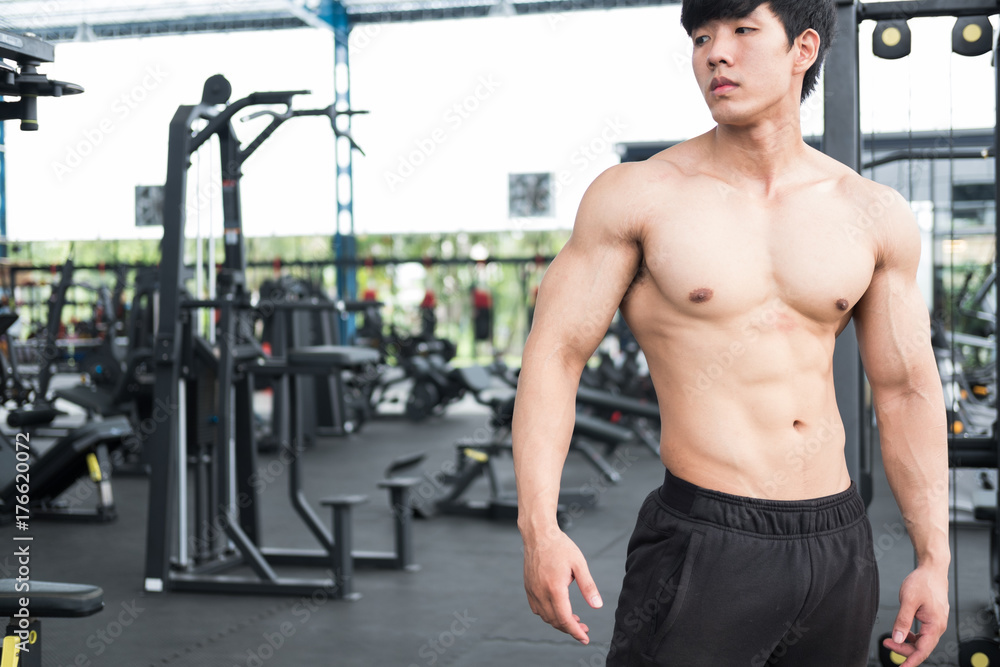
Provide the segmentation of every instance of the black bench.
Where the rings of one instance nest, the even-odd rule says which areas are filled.
[[[353,346],[321,345],[292,348],[288,350],[285,359],[285,364],[290,375],[329,375],[335,384],[335,396],[332,402],[333,413],[332,418],[337,431],[349,434],[355,430],[355,426],[348,413],[343,382],[343,371],[358,372],[379,362],[381,358],[379,353],[376,349]],[[303,403],[296,400],[296,409]],[[304,419],[299,424],[310,423]]]
[[[661,418],[658,405],[654,402],[641,401],[632,397],[619,395],[585,386],[580,386],[577,393],[577,404],[596,412],[600,415],[630,429],[649,450],[659,457],[659,430]]]
[[[613,483],[620,481],[620,475],[612,466],[603,455],[596,450],[591,443],[596,442],[604,444],[606,453],[611,454],[618,446],[635,441],[635,435],[631,430],[585,414],[577,413],[570,447],[571,451],[578,451],[609,481]]]
[[[0,652],[1,664],[38,665],[42,665],[42,636],[39,618],[64,618],[89,616],[101,610],[104,606],[102,589],[96,586],[40,581],[31,581],[19,583],[14,579],[0,579],[0,616],[10,618]],[[22,643],[30,647],[22,653],[21,648]],[[26,582],[29,586],[28,590],[22,590]],[[22,598],[29,604],[22,607]]]
[[[111,454],[122,445],[124,438],[132,434],[132,429],[126,417],[114,417],[104,421],[87,423],[57,440],[30,464],[31,510],[33,517],[44,516],[86,518],[107,521],[113,520],[116,516],[110,478],[111,470]],[[5,438],[0,440],[0,516],[9,521],[13,516],[17,482],[16,475],[17,445]],[[82,477],[90,477],[98,488],[98,502],[96,510],[86,510],[56,505],[59,498]]]

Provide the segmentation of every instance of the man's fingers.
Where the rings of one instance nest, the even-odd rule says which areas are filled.
[[[909,640],[908,638],[914,635],[909,631],[913,624],[915,615],[918,607],[905,599],[901,601],[901,607],[893,625],[892,636],[892,640],[898,644],[902,644]]]
[[[602,607],[603,602],[596,585],[585,562],[577,565],[574,569],[574,576],[584,598],[591,607],[596,609]]]
[[[579,621],[579,617],[573,614],[567,589],[553,601],[554,605],[555,618],[549,623],[570,635],[585,645],[589,643],[588,631]]]
[[[884,646],[897,653],[906,657],[912,654],[916,649],[914,645],[916,638],[914,634],[909,632],[906,643],[899,643],[890,638],[884,639],[883,644]]]
[[[925,661],[936,643],[933,638],[927,635],[908,632],[905,643],[897,643],[891,637],[884,640],[883,645],[906,659],[900,667],[916,667]]]

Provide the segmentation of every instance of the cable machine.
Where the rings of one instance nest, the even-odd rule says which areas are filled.
[[[953,52],[968,56],[982,55],[994,49],[994,74],[997,87],[997,112],[1000,117],[1000,63],[992,38],[993,30],[988,17],[1000,13],[1000,0],[915,0],[861,4],[854,0],[837,0],[838,20],[841,28],[828,56],[825,71],[825,115],[824,152],[860,172],[861,152],[859,68],[859,25],[863,20],[877,21],[873,49],[878,57],[892,59],[906,57],[910,51],[909,19],[928,17],[955,17],[957,21],[953,36]],[[847,458],[852,475],[860,481],[866,500],[870,500],[871,488],[870,401],[866,396],[863,372],[853,326],[838,339],[834,362],[837,396],[847,432]],[[966,437],[949,432],[949,457],[951,467],[1000,468],[1000,442],[995,421],[988,437]],[[1000,661],[1000,643],[995,637],[960,640],[958,657],[961,667],[992,665]],[[996,601],[1000,590],[1000,528],[994,507],[991,542],[991,587]],[[962,158],[962,153],[949,144],[945,152],[935,151],[935,157]],[[917,157],[911,150],[901,155],[888,156],[881,162],[871,161],[870,166],[893,160]],[[884,647],[880,647],[880,659],[884,665],[898,664]],[[1000,156],[995,143],[991,154],[1000,175]],[[1000,185],[998,181],[993,195],[1000,202]],[[1000,370],[1000,355],[995,355],[998,374]],[[1000,241],[1000,222],[998,218],[996,232]],[[999,116],[994,126],[1000,129]],[[993,613],[998,616],[995,602]]]
[[[282,440],[291,498],[296,511],[324,549],[316,552],[292,552],[263,548],[258,493],[253,484],[256,461],[252,400],[254,374],[267,372],[285,382],[302,373],[339,373],[341,367],[377,359],[376,351],[333,347],[301,349],[298,364],[291,349],[285,364],[264,364],[262,350],[254,338],[254,309],[246,280],[246,263],[240,206],[241,166],[285,120],[301,116],[329,117],[335,135],[356,143],[336,128],[335,116],[357,112],[335,109],[292,110],[293,98],[309,91],[258,92],[230,103],[231,85],[219,74],[206,80],[200,105],[180,105],[170,124],[164,215],[164,233],[161,246],[159,319],[153,347],[155,422],[147,441],[151,471],[144,589],[151,592],[170,590],[237,593],[310,595],[320,589],[337,598],[353,598],[351,579],[355,564],[412,570],[408,517],[403,511],[396,515],[396,553],[366,554],[350,551],[350,507],[364,499],[356,495],[324,499],[334,514],[332,534],[321,525],[301,492],[297,440],[302,438],[302,409],[295,409],[295,430]],[[187,179],[193,153],[212,139],[219,143],[225,255],[218,274],[216,298],[194,299],[185,286],[194,276],[184,263]],[[268,115],[272,121],[244,147],[237,138],[231,119],[245,108],[284,106],[282,113],[265,107],[248,117]],[[326,566],[329,577],[324,579],[292,579],[277,576],[275,565]],[[215,345],[197,334],[196,311],[205,307],[219,312]],[[405,492],[405,483],[397,480],[389,495],[394,498]],[[239,576],[221,574],[243,566],[252,574]],[[293,392],[288,407],[296,404]]]

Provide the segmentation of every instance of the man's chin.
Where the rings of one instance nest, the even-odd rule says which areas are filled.
[[[748,124],[749,120],[748,115],[731,108],[720,108],[717,105],[712,111],[713,120],[719,125],[740,126]]]

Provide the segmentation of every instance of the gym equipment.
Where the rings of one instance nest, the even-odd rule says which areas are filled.
[[[443,414],[447,406],[460,400],[470,388],[461,371],[451,366],[442,354],[444,344],[437,341],[433,341],[417,345],[417,354],[404,358],[401,362],[413,384],[406,401],[405,414],[412,421],[419,422],[434,414]]]
[[[658,407],[655,403],[646,402],[626,396],[619,395],[581,385],[577,391],[577,404],[590,410],[593,416],[624,427],[630,430],[639,441],[659,458],[659,433],[660,415]]]
[[[105,352],[83,365],[88,382],[54,391],[53,398],[65,400],[85,409],[89,418],[128,415],[134,425],[139,425],[152,414],[152,379],[150,371],[152,352],[153,311],[157,288],[156,271],[147,269],[137,272],[134,291],[125,332],[128,342],[123,358],[119,359],[106,338],[99,349]]]
[[[644,359],[641,359],[642,351],[623,317],[619,315],[612,323],[602,344],[594,354],[598,362],[596,366],[590,365],[585,367],[581,376],[581,385],[634,398],[641,401],[656,403],[656,396],[648,370],[643,370]],[[618,356],[617,362],[608,347],[608,343],[617,348]]]
[[[427,518],[440,514],[503,520],[517,520],[517,500],[515,494],[505,489],[497,466],[500,459],[512,454],[511,429],[514,406],[514,396],[488,394],[495,372],[500,372],[505,383],[514,388],[516,384],[508,370],[498,363],[490,369],[475,366],[453,369],[453,378],[481,404],[490,408],[490,437],[484,441],[466,437],[455,442],[455,462],[433,473],[426,473],[417,479],[405,478],[411,482],[410,499],[414,513],[419,517]],[[578,412],[569,450],[582,454],[599,472],[607,482],[617,483],[621,475],[593,446],[593,442],[604,443],[607,452],[613,452],[616,446],[633,441],[633,433],[627,429]],[[599,496],[596,491],[560,491],[557,519],[562,527],[568,527],[579,513],[596,505]],[[386,477],[391,480],[399,473],[424,461],[426,455],[418,453],[395,461],[386,470]],[[488,485],[488,496],[484,498],[468,498],[467,494],[475,483],[484,477]]]
[[[474,339],[477,341],[493,342],[493,299],[491,293],[487,290],[474,285],[471,289],[471,296],[473,308],[473,319]]]
[[[994,639],[980,637],[962,641],[959,650],[959,667],[995,667],[1000,664],[1000,648]]]
[[[891,633],[885,633],[878,638],[878,653],[880,664],[886,667],[897,667],[905,662],[905,657],[885,647],[883,641],[891,637]]]
[[[16,464],[25,452],[30,453],[31,513],[34,518],[82,519],[103,522],[114,520],[116,516],[111,480],[111,454],[123,444],[123,440],[133,434],[131,427],[126,419],[120,417],[101,422],[93,422],[73,430],[53,443],[40,455],[34,455],[34,444],[20,435],[12,441],[6,434],[0,433],[0,506],[0,523],[7,523],[14,519],[16,490],[19,477],[23,483],[23,475],[16,475]],[[90,495],[90,490],[66,501],[61,497],[79,481],[88,478],[97,488],[97,507],[91,510],[78,508],[82,498]]]
[[[376,350],[350,347],[288,348],[284,362],[265,362],[263,350],[254,336],[254,308],[246,283],[246,265],[239,196],[243,164],[284,121],[298,116],[327,116],[333,124],[336,116],[350,111],[292,109],[293,98],[307,91],[257,92],[230,103],[231,85],[219,74],[206,80],[200,105],[180,105],[170,124],[160,279],[159,317],[153,346],[154,402],[167,407],[165,418],[149,436],[151,474],[144,589],[151,592],[180,591],[296,595],[311,595],[321,588],[334,598],[355,599],[353,569],[366,565],[412,569],[407,514],[396,513],[397,551],[370,560],[352,548],[351,509],[363,496],[333,496],[320,502],[333,510],[333,526],[328,532],[308,507],[299,484],[299,457],[308,430],[292,379],[305,374],[333,374],[379,360]],[[258,488],[253,482],[257,458],[252,401],[256,375],[270,375],[289,386],[284,395],[297,406],[295,423],[281,441],[294,508],[323,548],[307,553],[269,550],[263,545]],[[218,295],[210,300],[188,298],[184,257],[186,182],[192,154],[213,138],[219,144],[223,211],[225,220],[225,256],[218,274]],[[283,105],[284,112],[266,111],[272,122],[248,143],[240,143],[231,119],[244,108]],[[218,311],[214,345],[197,334],[192,312],[204,307]],[[279,577],[274,568],[283,565],[327,567],[327,578],[298,579]],[[406,483],[390,488],[390,497],[405,505]],[[244,566],[251,572],[241,577],[227,571]],[[194,489],[189,489],[189,467],[194,469]]]
[[[261,343],[269,345],[271,361],[285,360],[289,348],[338,345],[339,339],[337,320],[346,313],[363,311],[371,306],[364,302],[333,301],[317,286],[305,281],[286,276],[277,280],[265,281],[261,286],[257,311],[261,313],[264,325]],[[334,375],[295,378],[295,383],[308,383],[310,390],[300,385],[298,394],[307,405],[307,433],[322,435],[344,435],[357,432],[371,416],[368,386],[377,382],[380,374],[375,361],[357,366],[350,364]],[[268,450],[276,448],[275,434],[280,432],[285,414],[276,407],[282,403],[284,386],[274,386],[271,432],[262,439],[261,446]]]
[[[7,353],[0,354],[0,405],[6,406],[12,403],[19,409],[35,400],[35,387],[24,380],[18,370],[13,358],[13,342],[9,334],[9,328],[20,318],[16,313],[0,313],[0,337]]]
[[[898,27],[897,46],[904,46],[909,32],[905,22],[911,18],[949,16],[959,19],[953,34],[952,51],[971,56],[989,51],[992,45],[980,41],[986,34],[982,17],[996,13],[1000,6],[993,0],[964,0],[960,2],[841,3],[837,10],[842,29],[831,51],[825,70],[826,106],[825,150],[855,169],[860,168],[859,141],[858,39],[856,27],[862,20],[895,21]],[[970,342],[967,332],[955,331],[946,335],[936,331],[933,335],[949,413],[949,463],[952,468],[997,469],[1000,465],[1000,445],[998,441],[994,389],[1000,356],[995,353],[996,340],[990,340],[984,348],[993,350],[991,363],[995,370],[970,383],[964,368],[967,359],[943,352],[947,347],[954,351],[960,338]],[[839,355],[834,364],[838,387],[838,404],[849,407],[844,419],[848,435],[848,465],[853,477],[860,478],[863,496],[869,470],[864,469],[866,450],[866,413],[857,419],[858,406],[867,406],[858,372],[857,349],[848,349],[849,355]],[[991,503],[974,509],[976,519],[991,521],[990,575],[993,621],[1000,619],[1000,574],[998,547],[1000,526],[997,521],[998,490],[993,489]],[[959,662],[962,666],[994,664],[997,658],[998,637],[967,639],[958,638],[959,644]],[[960,329],[956,314],[967,316],[960,301],[957,305],[940,303],[935,293],[934,311],[952,305],[950,326]],[[953,159],[966,156],[955,150],[954,134],[952,130],[944,152],[935,156]],[[852,432],[859,421],[861,426],[860,456],[852,460],[855,447]],[[997,101],[996,111],[1000,115],[1000,67],[994,67]],[[1000,157],[995,149],[982,151],[978,158],[992,157],[1000,168]],[[841,381],[850,377],[849,400],[842,400]],[[996,200],[1000,202],[1000,183],[994,176],[991,190]],[[952,228],[949,242],[957,241],[953,195]],[[994,234],[1000,233],[1000,219],[994,217]],[[851,346],[851,336],[840,336],[838,350],[842,341]],[[955,279],[955,253],[948,268]],[[882,665],[898,664],[881,654]],[[984,336],[995,334],[995,320]],[[957,552],[953,558],[957,581],[958,556]],[[982,395],[968,389],[982,386]],[[914,198],[911,168],[910,199]],[[954,165],[949,165],[954,186]],[[969,234],[964,234],[960,243],[965,244]],[[878,50],[876,39],[876,55],[887,57]],[[914,153],[909,151],[903,156],[912,157]],[[956,595],[955,610],[960,610]],[[909,49],[900,49],[901,56]]]
[[[40,618],[60,618],[83,617],[95,614],[103,609],[103,590],[97,586],[29,580],[23,583],[15,579],[0,579],[0,617],[9,617],[0,654],[0,664],[4,667],[42,667],[42,638]],[[21,607],[21,599],[29,597],[29,607]],[[28,649],[22,650],[22,643],[26,643]],[[31,588],[25,588],[25,584],[29,584]]]
[[[31,506],[32,515],[39,517],[88,519],[99,521],[110,521],[116,517],[110,476],[112,469],[110,455],[133,433],[127,421],[120,418],[86,425],[63,434],[39,456],[30,428],[51,423],[59,412],[51,408],[26,410],[12,410],[8,412],[8,425],[23,430],[12,440],[6,433],[0,433],[0,523],[9,522],[14,518],[16,489],[18,483],[17,462],[30,460]],[[80,480],[88,477],[98,489],[96,509],[88,510],[75,507],[81,499],[67,500],[60,498]],[[16,315],[0,316],[0,335],[17,319]]]
[[[410,382],[404,413],[411,421],[419,422],[433,415],[442,415],[448,406],[463,398],[468,389],[462,378],[457,375],[456,370],[449,362],[456,355],[456,345],[447,339],[424,336],[432,331],[433,327],[427,328],[426,322],[420,335],[401,335],[395,326],[390,326],[388,334],[365,339],[369,346],[378,346],[381,356],[381,363],[386,366],[395,365],[397,371],[382,374],[367,386],[363,390],[373,411],[386,400],[389,387],[406,382]],[[370,328],[366,333],[373,334]]]
[[[54,46],[35,38],[6,31],[0,29],[0,95],[21,98],[16,102],[0,102],[0,120],[20,120],[20,130],[25,131],[34,131],[38,130],[37,109],[37,97],[55,97],[83,93],[83,88],[76,84],[49,79],[46,75],[39,73],[36,69],[43,63],[54,61]],[[13,60],[17,67],[4,63],[3,59]]]
[[[491,376],[485,368],[474,366],[455,370],[455,375],[481,404],[490,407],[490,438],[485,442],[470,438],[455,441],[456,462],[433,473],[427,473],[418,478],[396,478],[396,474],[422,463],[426,455],[419,453],[395,460],[386,471],[386,479],[412,483],[409,498],[414,514],[422,518],[430,518],[437,515],[463,516],[496,520],[517,520],[517,500],[515,494],[505,490],[497,464],[500,459],[511,454],[512,446],[510,436],[514,400],[512,396],[489,397],[484,394],[491,384]],[[596,505],[597,493],[575,493],[561,490],[557,510],[557,519],[563,528],[568,527],[579,512]],[[485,477],[490,492],[487,498],[466,498],[472,484]]]

